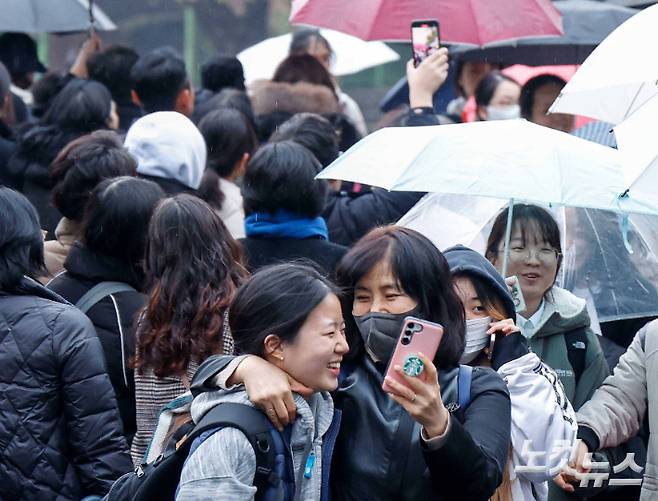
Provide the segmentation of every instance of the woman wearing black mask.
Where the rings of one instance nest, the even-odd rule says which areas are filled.
[[[342,411],[342,421],[331,468],[332,499],[345,500],[488,499],[501,482],[510,438],[510,400],[504,381],[490,369],[478,367],[468,371],[460,368],[459,363],[464,347],[464,310],[452,286],[450,271],[443,255],[423,236],[412,230],[391,226],[372,230],[347,253],[338,267],[337,279],[345,291],[343,310],[353,314],[346,316],[346,330],[351,348],[349,359],[342,364],[340,385],[334,396],[336,407]],[[211,359],[198,370],[193,382],[193,392],[244,382],[251,401],[261,407],[279,426],[287,424],[295,412],[289,385],[299,386],[273,366],[254,357],[227,359],[223,357]],[[393,384],[393,393],[387,394],[381,389],[385,371],[407,314],[442,324],[445,331],[434,361],[424,358],[426,377],[408,378],[410,388]],[[470,392],[466,386],[470,374]]]

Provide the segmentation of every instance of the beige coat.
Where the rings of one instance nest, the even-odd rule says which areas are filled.
[[[640,496],[641,501],[658,500],[658,423],[658,319],[649,323],[637,333],[627,351],[620,359],[612,375],[607,378],[589,401],[582,406],[577,414],[578,423],[594,432],[598,439],[600,448],[616,446],[636,435],[643,421],[648,405],[649,427],[650,434],[648,443],[647,460]]]

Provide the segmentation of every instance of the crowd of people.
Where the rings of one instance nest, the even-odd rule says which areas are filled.
[[[232,56],[218,55],[203,64],[201,89],[194,89],[181,56],[166,46],[142,55],[126,46],[103,47],[96,34],[86,41],[68,74],[46,73],[35,83],[34,72],[44,72],[32,40],[25,34],[0,35],[0,452],[0,500],[154,499],[403,500],[479,500],[654,499],[657,489],[658,446],[653,437],[653,349],[658,342],[658,325],[644,318],[622,348],[592,329],[586,300],[555,284],[563,259],[561,228],[549,211],[536,205],[516,204],[511,220],[508,275],[517,277],[526,310],[517,313],[511,291],[515,284],[501,275],[508,217],[506,208],[494,220],[483,255],[463,245],[440,251],[421,233],[395,224],[425,193],[391,192],[350,182],[315,180],[316,175],[369,132],[357,103],[340,88],[331,72],[332,48],[317,30],[296,31],[288,54],[271,79],[246,87],[240,62]],[[470,99],[473,120],[525,119],[570,133],[574,128],[573,116],[546,114],[565,81],[546,73],[521,84],[487,63],[461,63],[457,79],[460,95],[443,115],[434,113],[433,95],[447,80],[450,55],[443,47],[418,65],[408,62],[409,103],[394,123],[405,128],[465,120]],[[441,325],[444,332],[435,355],[417,353],[420,375],[390,362],[407,316]],[[155,475],[158,463],[174,472],[136,496],[137,486]]]

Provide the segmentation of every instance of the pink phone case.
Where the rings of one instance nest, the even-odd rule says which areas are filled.
[[[408,316],[410,317],[406,317],[395,350],[387,368],[385,376],[390,377],[394,380],[406,386],[403,376],[397,373],[393,368],[397,365],[404,367],[405,360],[411,355],[416,355],[421,351],[428,359],[433,360],[443,335],[444,331],[443,327],[439,324]],[[409,329],[414,332],[408,345],[402,343],[405,333]],[[382,386],[384,391],[389,391],[390,389],[385,380]]]

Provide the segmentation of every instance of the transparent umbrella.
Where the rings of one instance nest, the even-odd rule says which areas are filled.
[[[658,216],[632,214],[626,217],[614,212],[594,209],[547,206],[554,215],[561,229],[563,260],[558,275],[558,285],[587,300],[601,322],[658,315]],[[495,217],[506,205],[504,201],[481,197],[433,193],[426,196],[400,220],[398,224],[418,230],[432,240],[438,248],[444,249],[457,244],[463,244],[484,253],[488,236]]]

